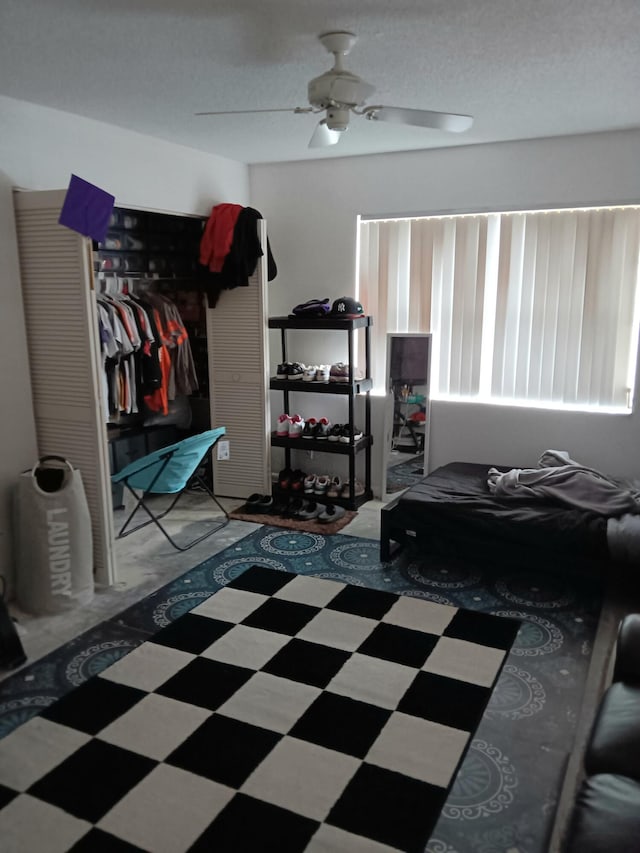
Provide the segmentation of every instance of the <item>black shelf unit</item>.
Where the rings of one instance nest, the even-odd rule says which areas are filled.
[[[371,486],[371,449],[372,445],[370,392],[373,384],[370,375],[370,329],[374,322],[371,316],[351,319],[274,317],[268,319],[268,328],[281,330],[281,362],[288,362],[287,332],[295,330],[324,331],[342,331],[348,335],[348,363],[350,367],[349,381],[345,383],[321,383],[271,378],[269,388],[283,393],[285,411],[290,411],[289,394],[295,392],[340,395],[347,397],[348,405],[348,424],[355,425],[355,400],[358,395],[365,395],[364,433],[361,439],[344,442],[336,442],[325,440],[280,437],[273,431],[271,435],[271,446],[285,448],[285,466],[291,468],[291,450],[300,450],[348,456],[349,475],[348,480],[350,497],[332,500],[348,509],[355,509],[373,498]],[[365,329],[365,378],[360,380],[353,379],[353,366],[355,362],[354,333],[359,329]],[[360,453],[364,453],[364,494],[354,496],[356,458]]]

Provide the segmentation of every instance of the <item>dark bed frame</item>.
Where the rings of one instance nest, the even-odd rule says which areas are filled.
[[[440,553],[455,553],[461,556],[491,555],[497,562],[503,560],[530,568],[568,571],[588,575],[600,575],[611,564],[606,543],[606,518],[541,501],[528,501],[493,498],[485,484],[484,474],[491,466],[506,471],[510,466],[494,466],[455,462],[438,468],[385,505],[381,511],[380,562],[389,562],[406,545],[437,547]]]

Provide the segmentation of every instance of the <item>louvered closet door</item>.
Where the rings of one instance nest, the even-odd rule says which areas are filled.
[[[94,571],[97,584],[110,584],[115,581],[114,536],[106,430],[99,398],[97,322],[91,258],[91,245],[88,239],[58,224],[58,218],[65,194],[63,190],[40,192],[16,192],[14,198],[36,430],[40,455],[57,454],[65,457],[81,471],[91,515],[94,541]]]
[[[270,422],[269,412],[266,284],[267,280],[266,255],[266,224],[259,220],[261,244],[265,251],[248,286],[222,292],[216,308],[207,310],[207,327],[212,427],[225,426],[230,444],[230,460],[218,461],[214,450],[214,490],[220,496],[244,498],[255,492],[271,493]]]

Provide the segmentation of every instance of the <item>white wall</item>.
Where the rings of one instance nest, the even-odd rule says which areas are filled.
[[[356,215],[414,215],[445,212],[534,208],[605,203],[638,203],[640,199],[640,130],[614,133],[453,148],[408,153],[253,166],[250,170],[252,204],[262,210],[268,220],[270,237],[280,272],[270,286],[271,314],[287,314],[296,303],[314,296],[335,298],[354,291]],[[568,449],[573,457],[615,475],[640,475],[640,411],[630,416],[568,413],[467,404],[433,403],[429,468],[454,460],[503,463],[520,466],[534,465],[543,449]],[[309,360],[335,360],[338,356],[310,345]]]
[[[270,314],[287,314],[296,303],[314,296],[336,298],[354,291],[356,216],[533,207],[574,204],[639,202],[640,198],[640,131],[354,158],[251,167],[85,119],[0,97],[0,320],[0,394],[4,404],[0,428],[0,575],[11,565],[9,497],[18,473],[32,464],[37,453],[30,394],[11,188],[48,189],[65,187],[72,172],[116,195],[117,204],[206,215],[212,205],[226,200],[258,207],[268,220],[270,240],[280,273],[269,285]],[[569,450],[575,457],[612,473],[640,475],[640,414],[625,416],[570,414],[465,404],[436,403],[432,411],[430,468],[454,459],[533,465],[541,451],[549,447]],[[308,339],[308,360],[327,361],[344,357],[339,335],[327,353],[327,342]],[[271,342],[276,361],[280,336],[273,333]]]
[[[0,256],[2,260],[0,267],[0,398],[3,404],[0,424],[0,575],[12,575],[10,495],[19,473],[33,464],[38,453],[32,411],[12,197],[12,187],[36,190],[65,188],[72,172],[116,196],[116,204],[184,213],[208,214],[212,206],[223,201],[249,205],[248,170],[243,164],[171,144],[108,125],[0,96]]]

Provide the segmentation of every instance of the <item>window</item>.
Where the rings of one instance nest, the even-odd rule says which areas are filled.
[[[638,348],[640,235],[640,206],[445,216],[361,221],[359,227],[359,297],[377,321],[373,328],[374,376],[384,377],[386,332],[431,331],[433,335],[432,397],[557,408],[630,410]]]

